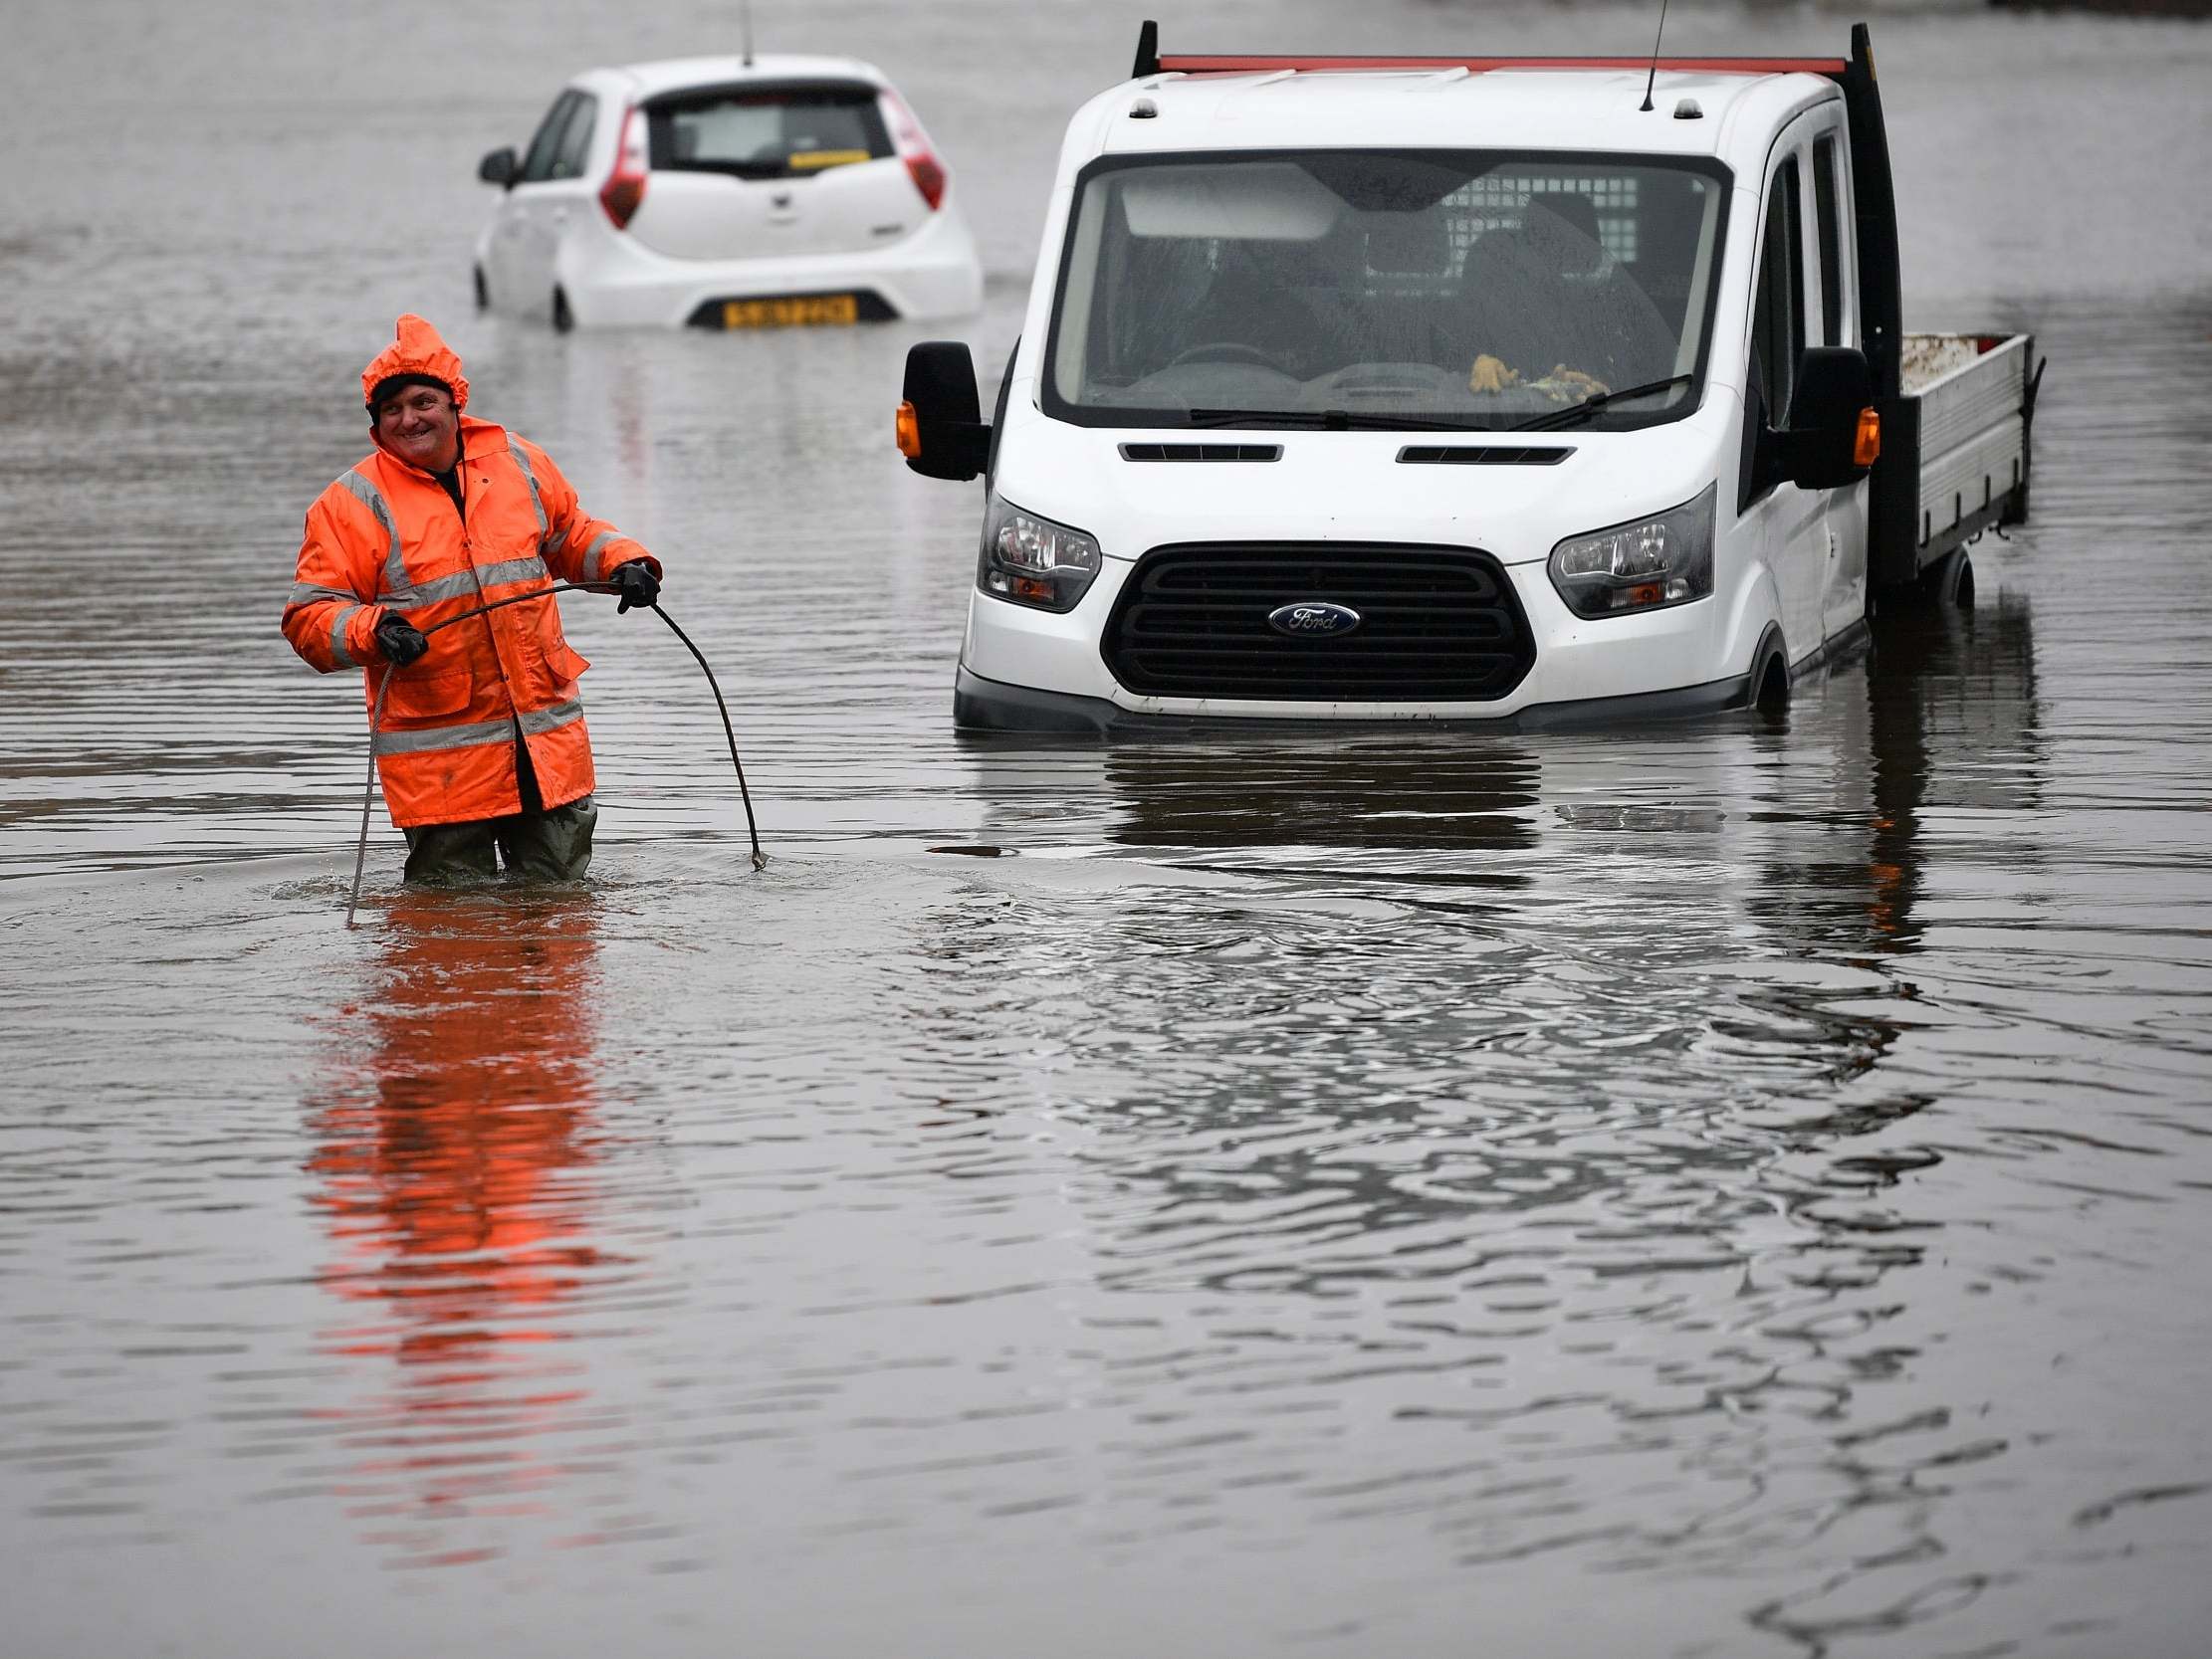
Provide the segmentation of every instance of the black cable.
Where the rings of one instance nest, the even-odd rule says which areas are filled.
[[[704,656],[674,620],[657,603],[651,608],[667,624],[699,663],[708,680],[724,724],[747,814],[752,841],[752,861],[756,871],[764,870],[768,861],[760,846],[747,784],[735,739],[734,730],[725,703],[714,675]]]
[[[392,682],[401,669],[387,669],[380,683],[372,709],[368,749],[368,766],[354,872],[346,916],[346,928],[352,929],[364,867],[367,833],[377,778],[375,742],[386,698]],[[757,872],[766,868],[767,858],[761,848],[749,792],[726,705],[707,660],[676,622],[657,603],[651,607],[676,634],[699,663],[708,680],[723,721],[748,820],[753,865]],[[508,605],[545,598],[571,590],[606,594],[618,591],[611,584],[562,583],[494,600],[419,630],[424,637]]]

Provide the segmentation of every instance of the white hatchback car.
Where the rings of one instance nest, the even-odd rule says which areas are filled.
[[[686,59],[587,71],[562,89],[522,157],[506,147],[484,157],[478,175],[505,190],[475,249],[475,287],[480,307],[551,319],[555,327],[632,324],[749,327],[961,316],[981,307],[980,261],[945,163],[898,93],[873,66],[845,59],[761,56]]]

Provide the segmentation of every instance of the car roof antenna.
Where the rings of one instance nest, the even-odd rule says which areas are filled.
[[[754,67],[755,59],[751,0],[740,0],[743,35],[743,65],[747,68]]]
[[[1661,0],[1661,6],[1659,27],[1656,33],[1651,70],[1648,79],[1647,90],[1644,101],[1640,107],[1640,113],[1653,110],[1654,104],[1652,96],[1659,59],[1660,41],[1663,36],[1663,27],[1666,10],[1666,0]]]

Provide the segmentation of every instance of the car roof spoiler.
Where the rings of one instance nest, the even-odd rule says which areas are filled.
[[[1852,66],[1845,58],[1722,58],[1573,57],[1332,56],[1254,53],[1234,54],[1160,54],[1158,22],[1147,19],[1141,26],[1132,78],[1139,79],[1165,74],[1266,73],[1362,70],[1464,70],[1471,73],[1519,69],[1648,69],[1753,75],[1809,73],[1841,80]]]

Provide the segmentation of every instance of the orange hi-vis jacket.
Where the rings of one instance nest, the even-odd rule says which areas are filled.
[[[422,631],[485,602],[562,582],[604,581],[617,564],[638,559],[660,576],[659,562],[612,526],[583,514],[575,492],[541,449],[493,424],[465,416],[460,419],[462,515],[437,479],[379,450],[332,483],[310,510],[282,629],[298,654],[320,673],[361,666],[370,707],[387,673],[373,631],[388,612],[400,613]],[[555,597],[510,605],[430,635],[426,654],[394,674],[373,747],[391,820],[402,827],[491,819],[522,810],[514,743],[520,729],[546,808],[564,804],[592,792],[594,771],[576,679],[589,665],[563,639]]]

